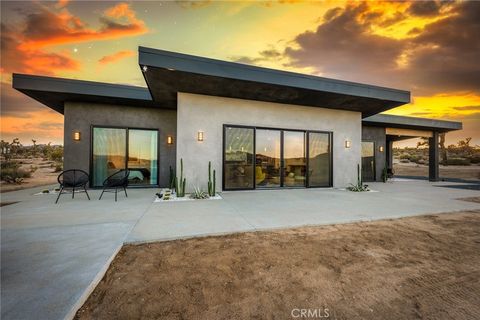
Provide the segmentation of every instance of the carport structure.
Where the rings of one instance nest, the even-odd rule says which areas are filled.
[[[393,168],[393,142],[408,139],[422,137],[428,138],[429,152],[429,181],[439,181],[439,134],[462,129],[462,123],[458,122],[432,119],[410,117],[381,114],[377,114],[363,119],[362,125],[370,127],[380,127],[385,128],[384,142],[386,147],[386,158],[388,168]]]

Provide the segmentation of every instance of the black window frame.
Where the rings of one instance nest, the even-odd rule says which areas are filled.
[[[296,129],[272,127],[256,126],[229,124],[223,124],[222,133],[222,190],[227,191],[263,190],[295,189],[312,188],[329,188],[333,187],[333,132],[331,131]],[[225,161],[226,139],[226,131],[228,127],[235,128],[253,129],[253,165],[254,167],[252,171],[253,184],[252,188],[225,188]],[[280,186],[272,188],[257,188],[255,181],[256,155],[256,129],[265,130],[279,130],[281,138],[280,142],[281,164]],[[306,179],[304,187],[291,186],[289,187],[284,186],[284,161],[283,156],[284,150],[284,131],[302,132],[305,134],[306,166]],[[329,138],[329,185],[327,186],[309,186],[309,132],[328,134]]]
[[[126,129],[126,147],[125,168],[129,169],[128,168],[129,150],[129,130],[133,130],[156,131],[157,133],[157,184],[129,185],[128,188],[159,188],[160,184],[160,129],[156,128],[149,128],[135,127],[121,126],[99,125],[90,125],[90,150],[89,173],[91,178],[93,176],[93,156],[94,130],[95,128],[114,129]],[[103,186],[93,186],[93,181],[94,180],[90,179],[89,184],[90,189],[101,189]]]

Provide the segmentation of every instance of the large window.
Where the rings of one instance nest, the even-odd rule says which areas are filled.
[[[109,176],[119,170],[127,168],[130,170],[129,180],[129,184],[134,185],[158,185],[158,130],[152,130],[121,128],[116,128],[94,127],[92,131],[92,165],[91,172],[92,186],[97,187],[102,186],[104,180]]]
[[[306,155],[305,132],[301,131],[284,131],[284,150],[283,154],[284,164],[284,186],[289,187],[306,187]]]
[[[254,189],[254,129],[250,128],[232,127],[225,127],[224,138],[224,189]]]
[[[158,130],[146,130],[130,129],[128,132],[129,137],[128,150],[128,168],[130,171],[129,180],[129,184],[154,185],[158,184],[158,163],[157,158],[158,134]]]
[[[321,132],[313,132],[305,130],[292,130],[248,127],[242,126],[224,125],[224,166],[223,181],[225,190],[252,189],[256,188],[303,187],[328,187],[332,185],[331,170],[332,165],[331,158],[331,133]]]
[[[257,129],[256,132],[256,159],[255,178],[256,188],[264,188],[281,187],[281,131],[277,130]]]
[[[331,186],[331,161],[332,157],[331,152],[331,134],[322,132],[308,132],[309,150],[308,152],[309,156],[308,160],[309,186],[312,187],[326,187]]]

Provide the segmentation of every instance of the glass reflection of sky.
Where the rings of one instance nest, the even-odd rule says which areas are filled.
[[[324,154],[329,152],[329,138],[327,134],[323,134],[311,133],[309,137],[309,145],[310,143],[309,149],[310,157],[315,157],[321,154]]]
[[[295,158],[305,158],[305,133],[303,132],[288,131],[284,131],[284,159]]]
[[[256,132],[256,153],[273,158],[280,158],[280,131],[276,130],[268,130],[258,129]]]

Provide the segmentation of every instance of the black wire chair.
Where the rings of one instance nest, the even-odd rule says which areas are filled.
[[[115,201],[117,201],[117,193],[118,189],[123,189],[125,193],[126,197],[128,197],[126,190],[126,188],[128,185],[128,178],[130,171],[127,169],[122,169],[113,174],[104,180],[103,185],[103,190],[99,198],[100,201],[104,193],[105,192],[110,192],[115,193]],[[114,189],[114,192],[113,190],[109,189]]]
[[[71,190],[73,200],[76,191],[85,192],[87,196],[88,200],[90,200],[86,187],[89,182],[89,175],[85,171],[77,169],[69,169],[71,170],[66,170],[61,173],[57,178],[57,180],[60,185],[60,190],[57,198],[55,203],[57,204],[61,195],[69,192],[64,192],[67,190]]]

